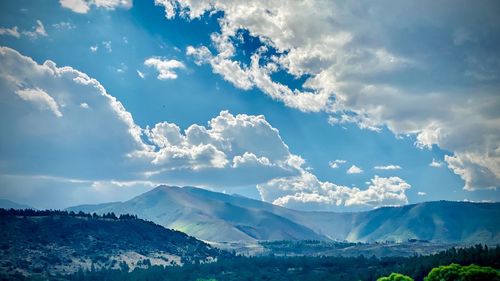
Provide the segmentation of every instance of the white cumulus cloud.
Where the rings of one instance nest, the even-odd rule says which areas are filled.
[[[357,165],[353,165],[345,172],[348,174],[358,174],[363,173],[363,170],[361,168],[356,166]]]
[[[445,163],[440,161],[438,161],[433,158],[431,164],[430,162],[429,166],[435,168],[439,168],[443,166],[444,166]]]
[[[397,177],[393,177],[385,178],[376,176],[370,180],[368,187],[364,189],[341,186],[330,182],[325,182],[318,180],[316,176],[308,172],[303,172],[301,175],[292,177],[274,179],[265,184],[259,184],[258,189],[263,200],[268,201],[281,206],[303,209],[316,209],[320,208],[330,210],[339,207],[351,206],[355,207],[366,206],[374,207],[388,205],[397,205],[406,204],[408,201],[405,191],[411,187],[408,183]]]
[[[340,165],[345,163],[348,161],[344,160],[338,159],[336,160],[334,160],[329,162],[329,166],[333,169],[335,169],[339,168]]]
[[[156,57],[152,57],[145,60],[144,65],[155,68],[158,72],[157,78],[160,80],[176,79],[178,76],[174,69],[184,69],[185,65],[181,62],[177,60],[168,60]]]

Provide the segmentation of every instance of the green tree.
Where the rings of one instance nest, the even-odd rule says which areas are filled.
[[[500,281],[500,272],[490,267],[481,267],[473,264],[468,266],[463,266],[456,264],[451,264],[447,266],[442,266],[432,269],[428,276],[424,278],[424,281],[487,281]]]
[[[378,278],[377,281],[414,281],[413,278],[410,277],[399,273],[391,273],[389,276],[383,277]]]

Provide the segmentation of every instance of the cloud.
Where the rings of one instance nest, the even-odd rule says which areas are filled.
[[[41,109],[44,110],[46,109],[51,111],[57,117],[61,117],[63,116],[59,109],[58,103],[49,95],[44,91],[38,88],[32,89],[21,89],[14,92],[23,100],[33,103]]]
[[[298,156],[290,153],[288,147],[281,138],[278,130],[272,127],[262,115],[256,116],[243,114],[233,115],[227,111],[222,111],[218,116],[210,120],[206,127],[194,124],[183,131],[175,124],[166,122],[158,123],[152,128],[146,128],[145,133],[149,140],[157,149],[139,156],[153,164],[149,173],[149,178],[156,181],[168,179],[195,184],[218,186],[252,185],[269,181],[274,178],[299,174],[305,161]]]
[[[425,192],[418,192],[417,195],[421,196],[425,196],[428,194]]]
[[[63,29],[70,30],[74,29],[77,27],[72,23],[68,21],[68,22],[61,21],[63,22],[56,23],[51,25],[56,29],[63,30]]]
[[[433,158],[431,164],[430,162],[429,166],[435,168],[439,168],[443,166],[444,164],[443,162],[437,161]]]
[[[458,175],[465,180],[464,190],[474,191],[478,185],[485,189],[497,189],[499,186],[497,177],[490,169],[486,169],[483,167],[487,166],[499,168],[500,164],[496,159],[486,158],[479,159],[479,155],[469,154],[460,154],[452,156],[445,155],[445,160],[448,164],[448,167],[454,171],[454,173]]]
[[[168,60],[156,57],[152,57],[145,60],[144,65],[155,68],[158,72],[159,73],[157,77],[160,80],[172,80],[177,78],[177,73],[173,70],[178,69],[184,69],[185,65],[181,62],[176,60]]]
[[[355,165],[352,165],[347,171],[346,173],[349,174],[358,174],[363,173],[363,170]]]
[[[231,165],[235,168],[236,168],[247,165],[259,165],[268,166],[273,165],[267,157],[258,157],[254,154],[253,153],[245,152],[242,156],[238,155],[233,158],[232,163],[234,163]]]
[[[27,36],[32,39],[36,39],[40,37],[47,37],[48,35],[43,24],[40,20],[38,20],[36,21],[37,25],[33,27],[33,31],[22,31],[22,34]]]
[[[128,67],[125,63],[120,63],[118,67],[115,68],[118,73],[123,73],[127,71]]]
[[[375,166],[374,169],[377,170],[396,170],[403,169],[398,165],[387,165],[385,166]]]
[[[89,47],[90,51],[94,53],[98,51],[98,45],[93,45],[95,46],[91,46]]]
[[[267,94],[272,98],[283,102],[288,106],[298,109],[305,112],[318,112],[328,101],[328,96],[321,94],[315,94],[312,92],[304,92],[289,89],[286,85],[276,82],[271,79],[271,74],[275,73],[278,69],[277,64],[273,62],[261,67],[261,53],[268,50],[265,48],[261,48],[259,53],[252,55],[250,66],[244,67],[237,61],[231,60],[230,57],[234,55],[233,47],[227,47],[231,44],[225,40],[229,39],[225,37],[212,36],[218,46],[220,53],[215,56],[204,46],[197,48],[190,46],[186,49],[186,54],[194,57],[197,64],[207,63],[211,65],[214,73],[222,75],[224,79],[240,89],[249,90],[255,87]]]
[[[140,128],[118,100],[109,95],[98,81],[70,67],[58,67],[51,60],[40,64],[10,48],[2,47],[0,51],[0,89],[3,94],[3,101],[0,105],[0,120],[9,120],[0,126],[2,138],[0,142],[3,152],[0,157],[0,174],[41,175],[55,177],[103,181],[116,180],[143,180],[183,184],[199,184],[205,186],[245,186],[266,182],[273,178],[298,174],[305,161],[298,156],[291,154],[276,129],[271,126],[261,114],[257,116],[241,114],[233,115],[227,111],[223,111],[204,126],[193,124],[183,131],[175,123],[161,122],[152,127]]]
[[[107,50],[108,53],[111,53],[112,51],[112,42],[110,41],[103,41],[102,43],[103,47]]]
[[[26,30],[21,30],[20,32],[17,26],[10,28],[1,27],[0,30],[0,35],[7,35],[19,38],[23,35],[28,37],[31,39],[36,39],[40,37],[47,37],[48,35],[43,24],[40,20],[36,21],[37,26],[33,26],[33,30],[32,31]]]
[[[348,161],[344,160],[336,159],[338,160],[334,160],[329,162],[329,166],[333,169],[335,169],[339,168],[340,164],[343,164],[347,162]]]
[[[13,26],[15,27],[9,28],[1,27],[0,30],[0,35],[7,35],[12,36],[18,38],[20,38],[20,34],[17,26]]]
[[[49,60],[40,64],[10,48],[0,47],[0,91],[2,95],[2,102],[0,106],[0,120],[4,120],[0,128],[2,152],[0,158],[0,174],[36,175],[49,175],[67,178],[104,179],[119,178],[123,180],[131,177],[131,173],[142,171],[142,164],[128,156],[136,152],[150,149],[141,140],[141,129],[134,122],[130,113],[125,110],[121,103],[107,93],[99,82],[70,67],[57,67],[55,63]]]
[[[183,131],[174,123],[162,122],[144,129],[136,125],[131,115],[116,98],[110,96],[98,81],[70,67],[57,67],[53,61],[47,61],[40,65],[12,49],[4,47],[0,49],[0,89],[3,94],[0,113],[1,120],[10,120],[1,127],[1,146],[6,152],[1,155],[1,174],[43,175],[56,177],[92,180],[154,180],[158,182],[184,183],[221,186],[248,185],[265,182],[273,178],[298,174],[303,161],[299,156],[291,154],[276,129],[271,126],[262,115],[256,116],[242,114],[236,115],[223,111],[204,126],[193,124]]]
[[[166,18],[170,19],[176,16],[193,19],[209,14],[219,16],[220,32],[211,34],[212,52],[207,46],[187,47],[187,53],[199,64],[209,64],[213,71],[238,88],[249,90],[255,88],[290,107],[303,111],[322,111],[330,114],[330,124],[356,123],[360,128],[376,130],[386,127],[397,135],[415,134],[418,148],[437,146],[452,152],[450,168],[462,177],[468,190],[500,186],[500,130],[499,123],[500,56],[496,49],[488,47],[496,45],[500,32],[500,21],[494,11],[498,10],[498,2],[486,1],[471,8],[466,2],[459,4],[450,0],[442,2],[412,1],[396,5],[387,1],[364,1],[353,3],[318,1],[302,1],[291,3],[268,1],[251,2],[242,0],[226,1],[156,0],[155,4],[164,6]],[[237,57],[242,30],[259,39],[263,45],[250,54],[250,64]],[[305,78],[300,91],[272,79],[273,73],[285,72],[297,78]]]
[[[374,177],[366,189],[352,188],[320,181],[310,172],[306,170],[306,162],[298,155],[292,154],[276,128],[272,127],[262,115],[233,114],[222,110],[219,115],[209,120],[205,126],[193,124],[183,131],[175,123],[161,122],[151,127],[141,128],[135,123],[131,115],[116,98],[110,96],[98,81],[70,67],[58,67],[51,60],[40,64],[10,48],[2,47],[0,51],[0,90],[3,94],[3,101],[0,105],[0,120],[9,120],[0,126],[2,153],[0,157],[0,183],[5,186],[15,177],[25,186],[37,179],[47,179],[39,183],[45,187],[56,181],[56,187],[78,185],[77,193],[61,192],[61,196],[84,196],[79,193],[116,192],[115,186],[149,185],[163,183],[220,188],[257,185],[263,200],[282,205],[296,205],[299,209],[324,202],[326,207],[345,206],[371,207],[388,204],[401,204],[407,202],[405,191],[411,186],[398,177],[384,178]],[[103,189],[90,190],[83,186]]]
[[[388,205],[397,205],[406,204],[408,201],[405,191],[411,187],[408,183],[397,177],[384,178],[376,176],[370,180],[368,187],[365,189],[360,189],[356,187],[351,188],[334,184],[330,182],[323,182],[319,180],[313,174],[304,171],[301,175],[292,177],[274,179],[265,184],[259,184],[257,187],[263,200],[270,202],[274,204],[286,207],[301,209],[317,209],[334,210],[340,207],[372,207]]]
[[[84,14],[88,12],[93,5],[97,8],[103,8],[109,10],[113,10],[117,8],[121,8],[128,9],[132,7],[132,0],[59,0],[60,5],[65,8],[69,9],[76,13]]]

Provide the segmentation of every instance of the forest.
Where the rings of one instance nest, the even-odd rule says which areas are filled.
[[[490,267],[489,272],[493,279],[462,279],[466,280],[499,280],[498,271],[491,268],[500,268],[500,247],[490,248],[480,245],[461,249],[452,248],[433,255],[402,258],[397,257],[381,258],[360,256],[355,258],[339,257],[279,257],[273,256],[251,257],[237,256],[229,257],[221,257],[216,263],[200,264],[187,264],[181,267],[177,266],[166,267],[152,266],[146,269],[136,269],[130,272],[126,270],[80,271],[62,279],[75,281],[102,280],[219,280],[349,280],[371,280],[375,281],[384,276],[390,276],[392,272],[403,274],[415,280],[423,280],[433,269],[437,276],[438,266],[448,266],[453,263],[457,272],[456,266],[461,265],[467,266],[472,264],[484,267]],[[439,280],[429,278],[425,281]],[[381,279],[385,280],[400,280],[398,279]],[[455,279],[442,279],[446,281]],[[441,269],[441,274],[445,271]]]

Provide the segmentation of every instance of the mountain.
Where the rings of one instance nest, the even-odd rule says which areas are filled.
[[[322,233],[333,239],[361,242],[388,241],[406,241],[410,239],[427,240],[436,242],[453,243],[479,243],[496,244],[500,243],[500,203],[481,203],[438,201],[436,202],[427,202],[399,207],[385,207],[366,212],[350,213],[302,213],[298,220],[317,232]]]
[[[73,273],[80,269],[106,269],[145,267],[149,265],[180,265],[187,262],[210,262],[219,257],[227,254],[213,248],[203,242],[178,231],[166,229],[158,225],[127,215],[117,217],[113,214],[108,214],[101,216],[60,211],[7,210],[0,209],[0,235],[3,239],[0,243],[0,280],[12,280],[8,276],[13,277],[19,274],[32,277],[40,275],[40,280],[47,280],[46,275],[51,274],[62,274]]]
[[[445,243],[475,243],[500,244],[500,203],[481,203],[441,201],[420,203],[399,207],[386,207],[364,212],[339,213],[331,212],[306,212],[288,209],[260,201],[238,196],[229,195],[192,187],[178,187],[160,186],[126,202],[95,205],[76,206],[68,209],[76,211],[83,210],[102,214],[108,212],[137,214],[141,218],[147,219],[166,227],[180,230],[205,241],[223,242],[228,241],[240,241],[251,242],[263,240],[332,240],[358,242],[391,241],[401,242],[409,239],[426,240]]]
[[[7,209],[35,209],[27,205],[17,203],[7,199],[0,199],[0,208]]]
[[[318,234],[307,227],[296,223],[274,210],[275,206],[270,204],[242,197],[228,195],[191,187],[174,187],[161,186],[125,202],[91,206],[87,205],[68,208],[68,210],[77,211],[84,210],[88,212],[95,212],[100,214],[110,212],[135,214],[144,219],[149,220],[168,228],[176,229],[203,240],[208,241],[243,241],[250,242],[260,240],[304,240],[308,239],[323,240],[328,238]]]

